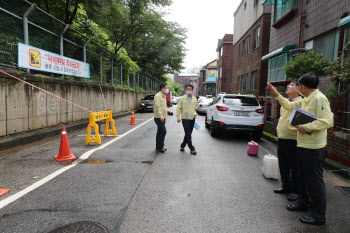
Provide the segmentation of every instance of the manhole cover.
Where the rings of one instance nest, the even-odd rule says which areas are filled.
[[[54,230],[49,232],[50,233],[108,233],[108,231],[105,227],[98,223],[92,222],[76,222],[78,223],[74,223],[66,225]]]

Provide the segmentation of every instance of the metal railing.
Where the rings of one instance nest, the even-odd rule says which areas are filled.
[[[133,73],[129,70],[128,64],[122,59],[114,53],[87,36],[49,14],[26,0],[0,0],[0,65],[5,67],[18,68],[17,59],[18,54],[17,43],[22,43],[64,56],[88,63],[90,64],[90,73],[91,79],[102,83],[121,87],[138,88],[142,88],[143,90],[156,91],[160,80],[145,72]],[[28,68],[27,73],[31,72]]]

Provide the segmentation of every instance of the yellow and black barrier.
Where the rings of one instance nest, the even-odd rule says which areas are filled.
[[[99,121],[106,120],[105,123],[105,127],[104,136],[111,135],[112,135],[116,136],[117,134],[115,127],[115,123],[112,117],[112,113],[111,109],[106,111],[91,113],[90,114],[90,120],[87,129],[86,145],[89,145],[89,143],[95,143],[95,142],[101,145],[101,138],[99,132],[98,126],[96,122]],[[95,130],[95,136],[91,137],[91,128],[92,126]],[[109,127],[110,125],[111,123],[111,127]]]

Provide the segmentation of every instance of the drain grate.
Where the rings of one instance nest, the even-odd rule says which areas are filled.
[[[78,222],[66,225],[54,230],[49,232],[50,233],[108,233],[108,231],[105,227],[98,223],[92,222],[82,221],[84,222]]]

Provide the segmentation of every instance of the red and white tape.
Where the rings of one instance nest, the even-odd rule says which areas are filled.
[[[76,104],[60,97],[43,89],[36,86],[23,80],[21,80],[21,79],[14,76],[0,69],[0,72],[11,77],[31,86],[40,90],[48,94],[53,96],[54,97],[66,102],[82,109],[91,113],[93,112]]]

